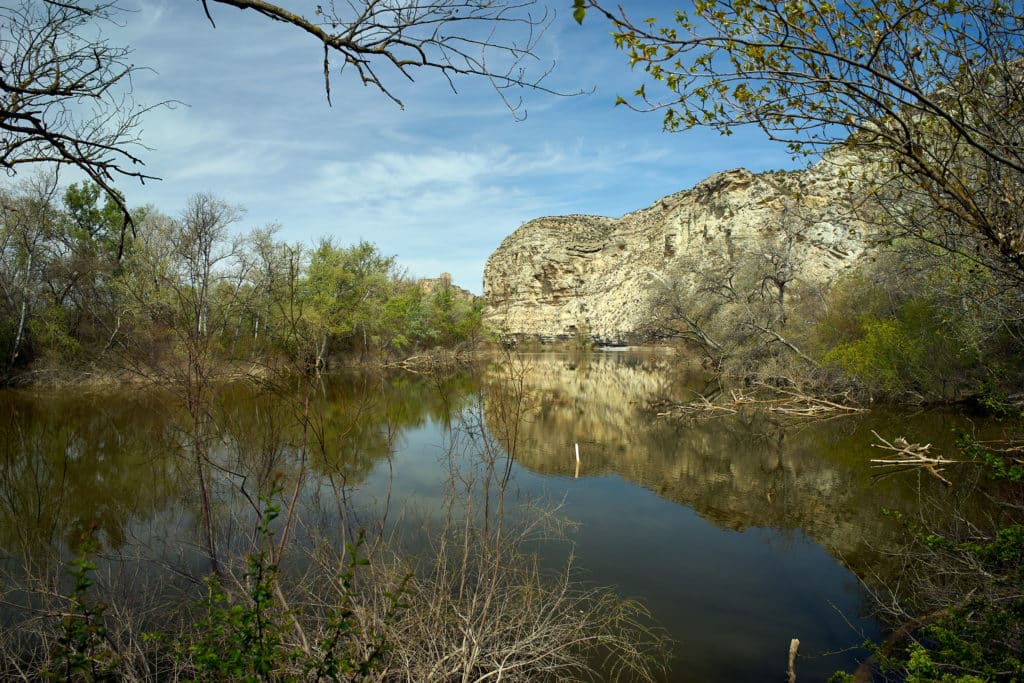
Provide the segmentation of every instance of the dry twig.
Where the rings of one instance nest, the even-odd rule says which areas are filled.
[[[669,401],[661,401],[652,405],[659,417],[682,416],[712,417],[737,413],[744,408],[762,409],[789,417],[822,419],[867,412],[864,408],[839,403],[808,395],[801,392],[762,384],[758,386],[762,389],[776,394],[772,397],[760,398],[736,389],[731,390],[729,399],[717,402],[699,393],[696,399],[686,403],[677,403]]]
[[[939,474],[944,470],[943,465],[956,464],[963,461],[947,459],[940,455],[934,457],[930,455],[932,444],[921,445],[916,443],[911,444],[903,437],[898,437],[891,442],[883,438],[872,429],[872,433],[880,443],[875,443],[871,446],[895,453],[896,457],[885,459],[871,459],[872,467],[895,467],[906,468],[921,467],[948,487],[952,487],[952,482]]]

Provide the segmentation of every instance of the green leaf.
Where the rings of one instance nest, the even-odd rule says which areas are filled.
[[[580,24],[582,24],[586,14],[585,0],[574,0],[573,5],[574,9],[573,14],[573,18]]]

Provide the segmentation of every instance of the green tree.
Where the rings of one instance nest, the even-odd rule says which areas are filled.
[[[395,267],[394,257],[382,256],[375,246],[364,241],[350,247],[339,247],[326,237],[312,252],[307,274],[308,300],[307,318],[316,330],[319,341],[315,363],[319,367],[325,364],[330,354],[357,345],[365,351],[370,345],[371,337],[377,333],[380,313],[389,296]]]
[[[4,257],[0,269],[0,288],[3,292],[2,336],[8,370],[46,359],[47,369],[74,369],[101,356],[113,344],[118,333],[118,306],[115,283],[120,274],[118,255],[120,250],[121,210],[98,185],[87,183],[70,185],[60,201],[56,177],[42,175],[4,194],[0,247]]]
[[[57,260],[55,235],[59,232],[60,214],[56,204],[56,184],[52,177],[39,175],[12,193],[4,192],[0,197],[0,287],[2,309],[0,313],[0,341],[3,345],[0,363],[5,379],[9,380],[15,369],[25,367],[45,350],[73,344],[69,336],[64,311],[54,304],[55,292],[49,281],[53,265]]]
[[[393,293],[385,305],[381,313],[381,344],[384,349],[401,352],[423,344],[430,336],[429,320],[424,304],[424,293],[418,283],[407,281],[395,282]]]
[[[121,221],[120,209],[116,201],[103,192],[103,188],[94,183],[72,183],[63,193],[63,205],[67,216],[69,243],[80,257],[111,261],[115,259],[119,248],[119,233]]]
[[[480,332],[482,313],[482,302],[459,295],[448,278],[443,277],[439,286],[435,288],[428,300],[430,329],[434,342],[444,347],[451,347],[474,340]]]
[[[306,263],[308,250],[301,244],[289,244],[275,239],[276,225],[253,231],[248,240],[248,260],[251,266],[248,270],[248,303],[239,313],[247,318],[247,324],[241,326],[250,340],[250,346],[254,357],[282,354],[289,360],[299,360],[309,355],[305,325],[306,300],[304,286]]]
[[[117,281],[122,275],[120,259],[124,247],[121,243],[123,216],[119,204],[96,183],[75,183],[66,188],[62,200],[62,221],[59,232],[56,236],[58,257],[51,270],[50,287],[58,305],[66,310],[70,333],[82,348],[84,356],[97,359],[112,347],[121,331],[119,324],[119,312],[123,304],[117,297]],[[146,209],[134,209],[136,221],[144,220]]]

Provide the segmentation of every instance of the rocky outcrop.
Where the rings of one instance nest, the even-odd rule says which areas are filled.
[[[421,278],[416,282],[423,295],[429,296],[439,291],[445,290],[451,293],[455,299],[467,301],[474,301],[477,297],[471,292],[452,283],[452,275],[446,272],[442,272],[438,278]]]
[[[504,240],[488,260],[484,274],[485,319],[501,334],[555,340],[583,338],[599,343],[620,344],[646,342],[656,297],[672,283],[695,282],[698,272],[772,262],[772,255],[784,247],[797,287],[826,283],[856,260],[865,250],[864,228],[850,216],[845,199],[850,193],[850,183],[836,170],[841,161],[832,157],[805,171],[756,174],[740,169],[715,174],[692,188],[664,198],[649,207],[615,219],[581,215],[541,218],[525,224]]]

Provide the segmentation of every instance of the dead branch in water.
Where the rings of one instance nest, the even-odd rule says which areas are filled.
[[[399,369],[412,374],[436,374],[440,372],[449,372],[467,367],[473,363],[476,357],[472,351],[451,350],[443,349],[416,354],[400,360],[382,363],[382,367],[389,369]]]
[[[763,410],[785,416],[806,419],[822,419],[867,412],[866,409],[812,396],[796,390],[762,384],[757,384],[760,394],[754,394],[734,389],[730,391],[728,397],[717,401],[700,394],[694,400],[684,403],[663,400],[651,405],[659,417],[699,417],[706,418],[738,413],[742,409],[750,408]]]
[[[766,390],[781,394],[785,397],[776,400],[777,405],[769,410],[789,416],[811,418],[832,417],[836,415],[866,413],[867,409],[812,396],[801,391],[766,385],[762,383],[758,385]]]
[[[795,668],[796,660],[798,655],[800,644],[799,639],[793,638],[790,643],[788,659],[788,683],[796,683],[797,680]]]
[[[903,437],[898,437],[891,442],[883,438],[872,429],[872,433],[880,443],[873,443],[872,447],[896,453],[896,457],[888,459],[871,459],[872,466],[877,468],[894,467],[906,469],[913,468],[922,468],[935,477],[949,488],[953,483],[940,474],[944,469],[943,465],[960,463],[961,461],[944,458],[940,455],[935,456],[931,455],[932,444],[911,444]]]
[[[667,400],[657,402],[651,405],[657,412],[658,417],[680,417],[684,416],[697,417],[711,417],[737,413],[738,409],[727,404],[717,403],[702,394],[697,394],[697,398],[687,403],[679,403]]]

